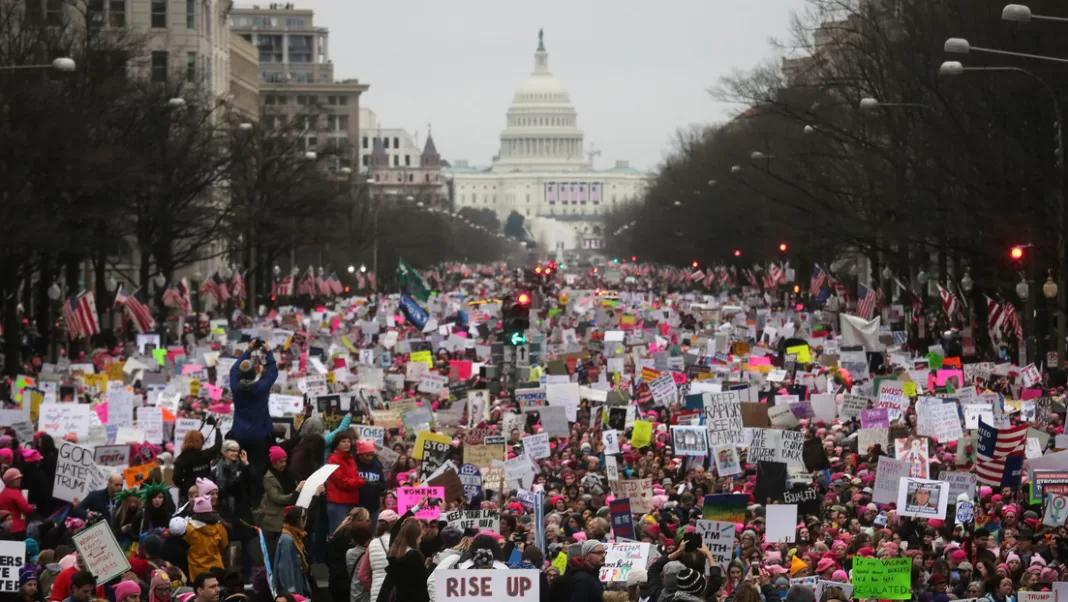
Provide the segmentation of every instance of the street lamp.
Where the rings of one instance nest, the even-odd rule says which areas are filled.
[[[238,125],[238,129],[241,131],[251,131],[253,128],[253,124],[248,122],[243,122]]]
[[[682,206],[682,202],[680,201],[674,201],[673,205],[676,207],[680,207]]]
[[[1052,300],[1056,298],[1060,289],[1052,276],[1052,270],[1049,270],[1047,277],[1047,281],[1043,284],[1042,291],[1047,300]]]
[[[272,269],[273,274],[276,278],[280,276],[281,272],[281,267],[277,264],[275,264]]]
[[[1021,300],[1027,302],[1029,295],[1029,288],[1028,284],[1026,280],[1021,279],[1017,284],[1015,288],[1017,294]]]
[[[341,167],[339,171],[339,173],[343,176],[347,176],[351,175],[352,171],[352,169],[348,167]]]
[[[317,153],[314,151],[309,151],[305,153],[304,157],[306,160],[313,161],[317,160]]]
[[[999,55],[1061,63],[1068,63],[1068,59],[1055,57],[1015,52],[975,46],[971,45],[967,39],[961,38],[949,38],[944,44],[944,52],[951,54],[968,54],[973,51],[983,53]]]
[[[355,267],[355,266],[350,264],[347,269],[348,273],[351,274],[355,273],[356,268]]]
[[[810,125],[806,125],[803,129],[803,133],[806,135],[811,135],[816,133],[817,129],[814,127]]]
[[[736,175],[740,173],[742,171],[742,167],[739,165],[735,165],[731,167],[731,173]]]
[[[365,265],[361,264],[359,271],[362,273],[366,273],[367,271],[367,269]]]
[[[54,281],[50,286],[47,291],[48,298],[53,301],[58,301],[62,293],[60,288]]]
[[[883,102],[875,98],[867,97],[860,100],[859,107],[862,112],[872,112],[877,109],[882,108],[896,108],[900,107],[923,108],[928,108],[927,105],[919,103],[893,102]]]
[[[970,274],[970,268],[965,273],[961,280],[960,284],[962,289],[964,293],[971,293],[974,286],[974,282]]]
[[[185,99],[180,97],[170,98],[167,102],[168,107],[176,108],[185,107],[186,103]]]
[[[718,180],[712,179],[708,181],[708,185],[711,187],[716,185]]]
[[[0,71],[36,69],[52,69],[63,72],[73,72],[76,68],[76,64],[73,59],[65,57],[55,58],[50,64],[24,65],[0,66]]]
[[[112,276],[106,281],[105,286],[108,292],[113,293],[115,292],[118,286],[116,279]]]
[[[1008,21],[1028,23],[1034,20],[1058,22],[1068,22],[1068,18],[1039,15],[1032,14],[1031,10],[1027,5],[1014,4],[1010,4],[1003,7],[1002,20]]]

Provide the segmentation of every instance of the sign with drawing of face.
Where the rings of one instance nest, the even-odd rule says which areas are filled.
[[[901,478],[897,502],[899,515],[914,517],[944,519],[948,505],[949,489],[949,483],[941,481],[913,478]]]
[[[721,446],[714,449],[714,455],[717,471],[720,477],[742,473],[742,469],[740,464],[736,447],[732,446]]]
[[[703,426],[672,426],[671,429],[673,437],[673,446],[674,450],[677,455],[701,456],[708,456],[707,431]]]

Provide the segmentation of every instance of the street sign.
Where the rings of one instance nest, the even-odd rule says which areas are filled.
[[[515,348],[516,352],[516,363],[517,367],[530,367],[530,343],[524,344]]]

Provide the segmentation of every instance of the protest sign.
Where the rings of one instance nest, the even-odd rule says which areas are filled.
[[[60,446],[53,486],[53,497],[63,501],[71,502],[75,499],[84,499],[88,492],[106,487],[106,477],[94,462],[94,454],[92,450],[64,440]]]
[[[611,518],[612,516],[612,530],[615,536],[624,538],[633,539],[635,534],[634,530],[633,517],[629,500],[630,499],[624,498],[614,500],[609,503]]]
[[[60,439],[70,433],[74,433],[80,441],[87,439],[91,422],[90,417],[91,408],[86,404],[68,403],[58,403],[56,404],[41,404],[39,411],[39,430],[52,434],[54,439]]]
[[[287,416],[299,415],[303,413],[304,401],[303,396],[297,395],[292,395],[270,394],[268,400],[268,405],[269,413],[271,417],[281,418]]]
[[[455,511],[443,513],[440,518],[448,523],[449,526],[457,528],[462,532],[467,529],[473,528],[479,531],[491,531],[495,533],[500,533],[500,515],[499,511],[493,510],[470,510],[468,511]]]
[[[862,411],[868,408],[870,404],[870,400],[865,397],[854,395],[844,395],[842,404],[839,410],[840,417],[844,419],[859,417]]]
[[[970,499],[974,500],[977,482],[977,477],[976,473],[964,472],[946,471],[939,474],[939,479],[949,484],[949,500],[957,500],[960,493],[967,493]]]
[[[466,569],[445,571],[435,579],[435,599],[439,602],[485,602],[489,600],[508,600],[518,602],[539,602],[541,577],[537,569],[496,570],[490,569]]]
[[[631,570],[635,568],[645,569],[650,545],[649,543],[614,543],[604,544],[605,550],[605,557],[603,566],[599,569],[599,577],[602,582],[625,582]]]
[[[675,454],[679,455],[698,456],[708,456],[707,428],[700,426],[671,426],[671,430],[673,438],[673,447]]]
[[[528,456],[533,459],[541,459],[550,457],[551,453],[549,441],[549,435],[546,433],[539,434],[525,437],[522,438],[523,448]]]
[[[765,536],[767,542],[795,542],[798,506],[793,504],[773,504],[766,507],[766,516],[767,524]]]
[[[823,600],[823,593],[832,588],[839,588],[842,592],[841,598],[834,598],[841,600],[850,600],[854,588],[852,584],[848,583],[819,579],[815,587],[814,594],[814,598],[817,602]]]
[[[73,535],[73,542],[77,550],[79,558],[85,563],[87,570],[93,574],[98,583],[104,583],[129,571],[131,567],[125,555],[116,540],[108,521],[100,521],[87,528]]]
[[[464,489],[466,501],[470,501],[481,493],[483,483],[481,471],[476,465],[464,463],[458,470],[458,474]]]
[[[385,428],[380,426],[354,425],[354,427],[357,431],[358,440],[372,441],[379,445],[384,445],[385,433]]]
[[[301,490],[295,505],[308,509],[319,487],[325,485],[329,477],[339,466],[335,464],[328,464],[321,467],[311,474],[305,482],[304,486]]]
[[[20,587],[19,571],[25,562],[25,541],[0,541],[0,591],[5,593],[18,592]]]
[[[893,558],[883,559],[867,558],[856,556],[853,562],[853,575],[852,582],[854,586],[853,597],[864,599],[870,598],[896,600],[908,600],[912,598],[911,587],[911,580],[912,558]]]
[[[736,527],[735,523],[698,519],[696,526],[696,532],[700,535],[705,546],[711,553],[714,562],[726,574],[727,568],[732,559],[734,548],[733,544]]]
[[[129,466],[131,449],[129,445],[121,444],[123,445],[103,445],[94,447],[94,463],[99,466],[123,468]]]
[[[862,428],[890,428],[890,423],[887,408],[875,408],[871,409],[861,410],[860,414],[861,424]]]
[[[1064,525],[1066,517],[1068,517],[1068,496],[1057,494],[1048,494],[1046,498],[1046,508],[1043,520],[1043,524],[1048,526],[1059,527]]]
[[[397,513],[403,515],[410,508],[420,503],[424,498],[428,498],[423,503],[420,509],[415,515],[418,519],[429,520],[437,520],[441,514],[441,509],[445,494],[444,487],[402,487],[397,489],[398,495],[398,506]]]
[[[703,394],[706,427],[708,431],[709,445],[713,447],[728,445],[743,446],[744,436],[740,405],[740,395],[736,390],[718,393],[707,393]]]
[[[897,504],[898,513],[903,516],[927,518],[945,519],[948,502],[949,483],[940,481],[908,477],[900,480]]]
[[[648,479],[622,480],[618,481],[618,488],[613,487],[616,498],[629,498],[634,513],[643,513],[650,512],[652,508],[652,479]]]
[[[930,463],[929,458],[929,447],[927,438],[921,437],[895,438],[895,458],[910,463],[909,476],[924,479],[929,478]]]
[[[873,501],[882,504],[897,503],[899,484],[901,479],[908,477],[910,468],[908,462],[893,459],[887,456],[880,456],[875,474]]]
[[[604,453],[607,455],[614,455],[620,453],[619,440],[619,434],[617,430],[604,430],[602,433],[602,440],[604,447]]]
[[[702,519],[735,523],[744,523],[746,510],[749,500],[749,494],[711,494],[704,497],[702,509]]]

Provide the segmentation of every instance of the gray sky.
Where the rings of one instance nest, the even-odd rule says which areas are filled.
[[[407,0],[294,0],[298,6],[315,9],[317,25],[331,28],[330,52],[338,78],[356,77],[371,87],[361,100],[376,113],[382,126],[418,130],[422,140],[430,122],[439,152],[448,160],[467,159],[473,165],[488,165],[498,146],[498,139],[515,88],[532,71],[538,28],[544,28],[550,69],[568,88],[588,148],[591,142],[603,152],[596,162],[598,168],[610,167],[615,159],[629,159],[633,167],[652,170],[669,147],[672,133],[682,125],[720,121],[738,110],[714,102],[706,90],[735,68],[747,68],[778,54],[768,39],[788,36],[791,10],[802,10],[805,0],[544,0],[520,2],[515,0]]]

